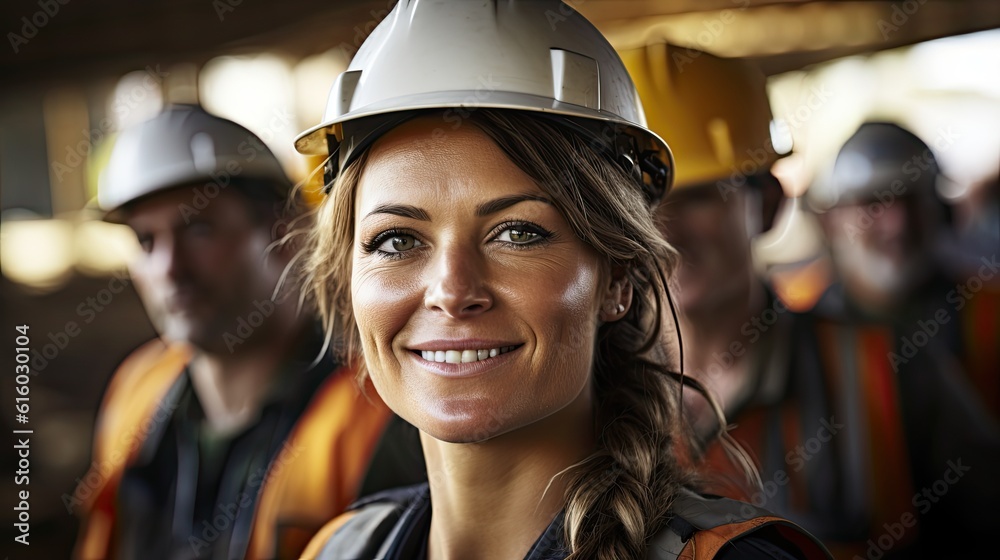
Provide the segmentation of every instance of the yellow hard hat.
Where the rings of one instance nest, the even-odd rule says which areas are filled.
[[[781,156],[772,146],[770,134],[772,115],[766,89],[766,78],[759,68],[746,60],[721,58],[702,51],[665,43],[659,43],[636,49],[623,50],[619,53],[635,84],[645,111],[648,126],[670,146],[676,163],[674,187],[680,188],[752,174],[768,169]]]

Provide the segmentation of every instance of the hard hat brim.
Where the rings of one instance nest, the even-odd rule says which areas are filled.
[[[368,117],[382,116],[392,112],[455,109],[459,124],[465,115],[481,108],[502,109],[544,113],[568,118],[604,122],[610,125],[620,125],[625,127],[642,142],[641,148],[656,151],[665,161],[669,161],[669,148],[659,136],[636,123],[626,121],[616,116],[602,111],[527,94],[495,91],[486,93],[469,90],[436,92],[403,98],[393,98],[344,114],[339,118],[326,121],[303,132],[295,139],[295,149],[305,155],[329,155],[327,136],[335,136],[338,142],[343,140],[342,123]],[[474,100],[486,95],[486,101],[455,102],[462,99]],[[449,118],[449,126],[455,126]]]

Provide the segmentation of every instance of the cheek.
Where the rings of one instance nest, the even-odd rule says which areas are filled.
[[[134,286],[137,292],[144,301],[154,304],[162,300],[155,292],[155,284],[149,274],[145,273],[149,268],[149,264],[143,261],[137,260],[130,263],[128,268],[130,279]]]
[[[547,351],[547,360],[557,363],[583,359],[589,361],[595,332],[598,314],[602,304],[599,291],[600,276],[596,261],[588,256],[578,256],[562,259],[542,260],[531,265],[508,269],[506,273],[508,280],[500,283],[509,287],[508,297],[518,308],[519,313],[536,333],[541,349]]]
[[[269,238],[259,235],[247,235],[229,237],[206,245],[193,256],[196,266],[192,267],[192,273],[208,283],[219,283],[220,287],[229,286],[232,290],[238,286],[259,286],[270,283],[274,279],[272,271],[277,262],[276,256],[267,254],[267,248],[270,242]]]
[[[598,274],[595,266],[590,266],[584,262],[578,262],[576,268],[575,273],[564,282],[558,283],[555,287],[559,296],[558,301],[561,308],[565,309],[568,315],[574,320],[587,319],[595,317],[600,304],[595,302],[598,298]]]
[[[522,315],[538,338],[533,380],[526,379],[521,389],[510,399],[511,403],[522,402],[526,411],[535,410],[534,414],[545,414],[561,409],[578,398],[592,376],[595,336],[598,326],[598,314],[602,304],[601,275],[596,267],[579,260],[558,273],[536,275],[522,304]]]
[[[852,243],[865,234],[867,228],[860,228],[858,223],[854,220],[854,213],[842,207],[836,207],[827,211],[824,222],[824,232],[827,238],[832,242],[837,244],[850,241]]]
[[[417,275],[404,272],[397,268],[392,268],[369,257],[360,257],[356,254],[353,261],[351,285],[352,307],[366,355],[370,365],[384,352],[390,352],[393,338],[405,325],[419,303],[420,292],[415,281]]]

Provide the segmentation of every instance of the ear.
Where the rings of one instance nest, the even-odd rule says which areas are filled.
[[[614,267],[609,285],[605,291],[600,312],[599,317],[602,322],[611,322],[619,320],[624,317],[631,305],[633,292],[632,285],[626,276],[624,267]]]
[[[277,218],[271,225],[271,237],[272,241],[278,241],[285,237],[289,232],[289,221],[283,218]]]

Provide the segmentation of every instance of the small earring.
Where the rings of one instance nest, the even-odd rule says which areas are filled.
[[[624,312],[625,310],[625,306],[622,304],[618,304],[617,309],[617,311],[619,314]]]

